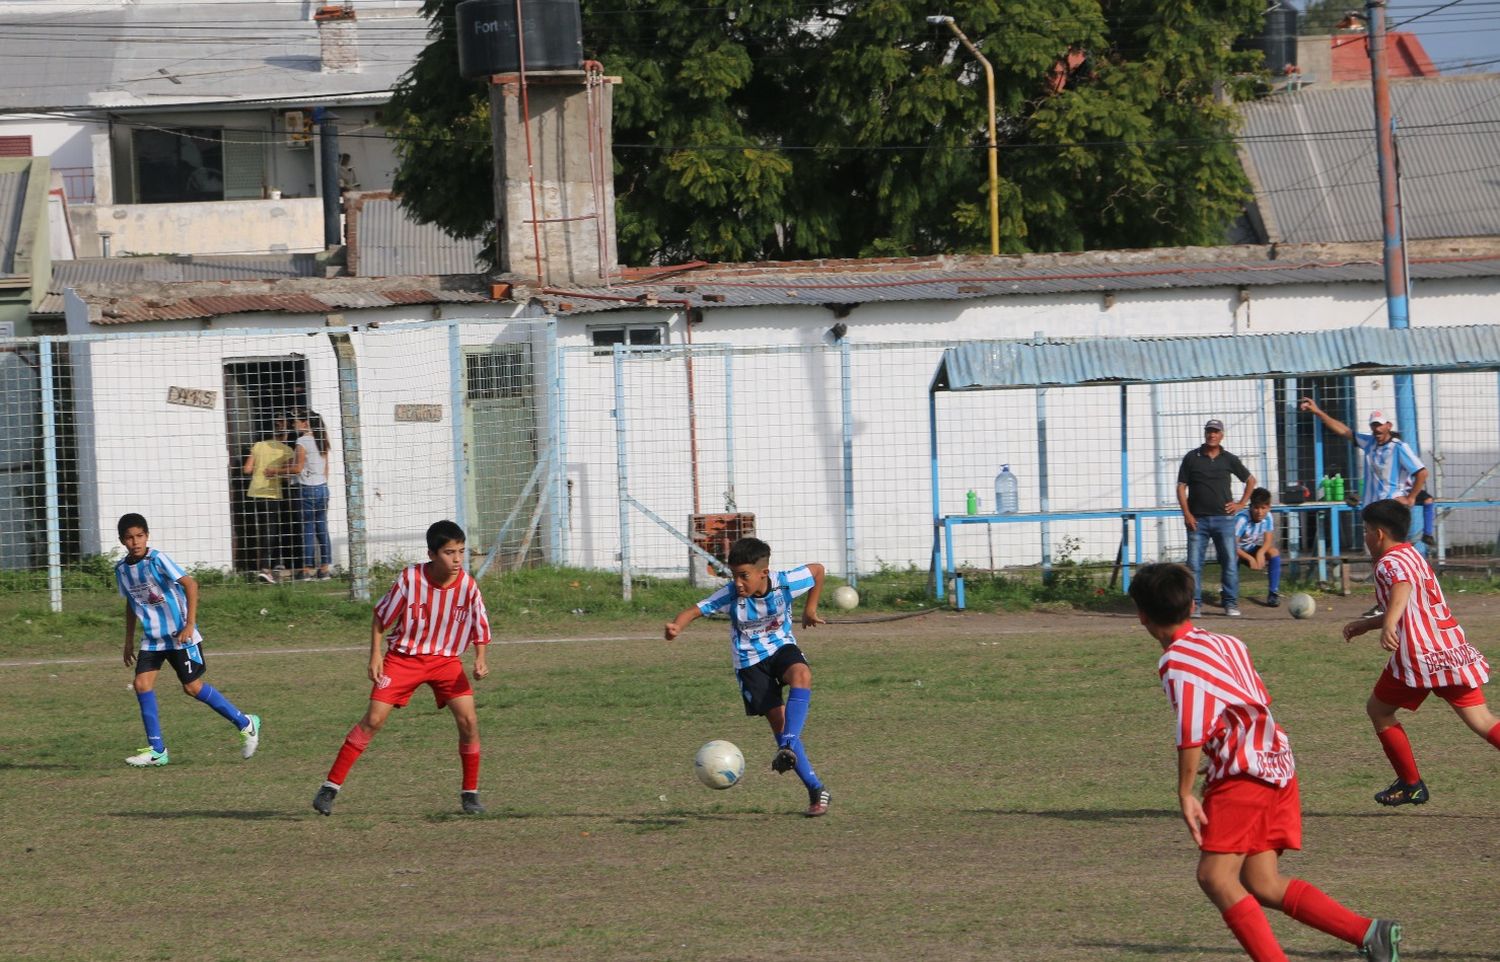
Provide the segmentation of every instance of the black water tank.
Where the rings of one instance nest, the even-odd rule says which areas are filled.
[[[1266,12],[1263,32],[1254,46],[1264,52],[1265,67],[1275,78],[1284,75],[1287,67],[1297,65],[1297,53],[1298,11],[1290,6],[1276,5]]]
[[[465,0],[456,7],[459,68],[462,77],[473,78],[520,71],[516,24],[517,0]],[[581,70],[583,63],[581,17],[578,0],[520,0],[527,71]]]

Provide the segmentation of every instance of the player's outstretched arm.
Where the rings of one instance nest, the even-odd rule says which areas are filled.
[[[810,628],[822,624],[826,624],[826,620],[821,618],[818,614],[818,605],[826,571],[823,565],[816,563],[811,563],[806,566],[814,581],[813,587],[807,592],[802,619],[802,626]]]
[[[701,612],[695,605],[682,611],[671,621],[665,624],[664,635],[666,641],[674,640],[688,624],[702,616]]]
[[[1323,411],[1311,397],[1302,397],[1299,402],[1299,410],[1314,414],[1334,433],[1338,436],[1345,439],[1353,439],[1354,431],[1346,424]]]

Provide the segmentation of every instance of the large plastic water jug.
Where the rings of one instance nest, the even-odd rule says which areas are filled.
[[[1010,470],[1009,465],[1005,463],[995,480],[995,490],[997,514],[1012,514],[1018,512],[1019,490],[1019,483],[1017,477]]]

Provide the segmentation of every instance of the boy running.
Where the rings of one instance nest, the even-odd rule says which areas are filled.
[[[769,568],[770,546],[757,538],[741,538],[731,546],[728,561],[734,581],[695,606],[685,609],[665,626],[665,638],[671,641],[697,617],[728,610],[733,658],[747,716],[765,716],[779,745],[770,767],[779,774],[794,768],[809,794],[808,818],[827,814],[831,796],[808,761],[801,737],[809,710],[813,673],[790,630],[794,598],[806,594],[801,626],[807,628],[826,623],[816,612],[825,573],[821,564],[808,564],[773,572]],[[782,688],[789,686],[791,690],[783,706]]]
[[[1269,710],[1271,698],[1240,639],[1199,629],[1189,622],[1195,594],[1195,581],[1189,569],[1173,563],[1142,566],[1128,589],[1142,625],[1163,646],[1158,671],[1176,717],[1178,793],[1182,817],[1200,850],[1197,881],[1253,962],[1286,962],[1287,958],[1275,938],[1262,906],[1278,909],[1295,920],[1359,947],[1364,957],[1379,962],[1399,962],[1400,924],[1359,916],[1307,882],[1280,874],[1278,860],[1282,850],[1301,848],[1301,814],[1294,759],[1288,738]],[[1201,803],[1192,790],[1203,755],[1207,755],[1206,783]]]
[[[407,566],[373,611],[368,676],[373,685],[367,712],[349,731],[325,781],[314,797],[313,808],[322,815],[330,815],[339,792],[352,766],[387,720],[392,709],[405,706],[422,683],[431,686],[438,709],[447,706],[455,718],[459,736],[458,750],[462,768],[461,810],[469,815],[486,812],[479,800],[480,741],[473,689],[462,665],[462,655],[472,642],[476,647],[474,674],[478,680],[487,676],[486,646],[491,642],[491,631],[479,586],[463,569],[466,539],[463,529],[446,519],[432,524],[426,534],[430,562]]]
[[[146,519],[139,513],[127,513],[118,520],[117,531],[127,556],[115,565],[116,584],[125,601],[124,665],[135,667],[134,687],[149,744],[124,761],[134,767],[166,766],[170,759],[161,730],[154,688],[159,670],[164,663],[172,666],[186,694],[214,709],[240,731],[242,757],[248,759],[256,753],[261,733],[260,717],[244,714],[212,686],[202,682],[206,667],[197,621],[198,583],[163,552],[149,547],[149,529]],[[134,641],[138,622],[144,631],[138,654]]]
[[[1275,540],[1275,523],[1271,515],[1271,494],[1267,488],[1254,488],[1248,509],[1235,516],[1235,545],[1238,562],[1248,564],[1253,570],[1266,570],[1268,575],[1268,593],[1266,603],[1268,607],[1279,607],[1279,590],[1282,562]]]
[[[1369,503],[1362,511],[1366,547],[1374,560],[1378,607],[1383,613],[1349,622],[1342,630],[1346,642],[1364,633],[1379,630],[1381,647],[1392,653],[1367,703],[1367,712],[1397,777],[1393,784],[1373,797],[1381,805],[1424,804],[1430,795],[1420,776],[1406,733],[1395,717],[1398,707],[1415,712],[1430,693],[1446,701],[1470,728],[1496,748],[1500,748],[1500,720],[1487,708],[1482,687],[1488,680],[1488,666],[1482,654],[1469,644],[1425,558],[1406,540],[1411,523],[1409,506],[1399,500],[1389,499]]]

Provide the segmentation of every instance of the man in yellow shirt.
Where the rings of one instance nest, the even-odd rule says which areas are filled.
[[[282,440],[288,435],[288,422],[283,416],[275,419],[273,436],[256,442],[243,462],[242,473],[251,477],[246,492],[246,507],[251,523],[251,551],[259,566],[258,577],[265,583],[277,583],[272,566],[285,563],[282,547],[292,536],[282,477],[267,472],[292,460],[294,450]]]

